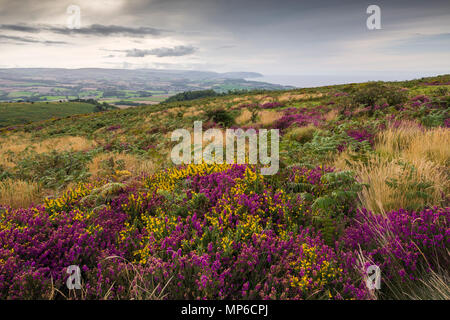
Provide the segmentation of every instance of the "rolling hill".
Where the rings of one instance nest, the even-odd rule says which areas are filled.
[[[70,297],[80,299],[445,299],[450,298],[448,253],[450,218],[449,196],[450,134],[450,75],[399,82],[379,82],[227,95],[96,113],[77,114],[57,119],[50,119],[0,130],[0,295],[2,299],[27,298],[55,299],[71,295],[65,285],[68,265],[78,265],[82,271],[83,295]],[[259,134],[265,130],[279,129],[279,171],[274,175],[261,175],[262,164],[194,163],[177,166],[171,162],[171,153],[177,142],[170,139],[174,130],[185,129],[191,134],[195,121],[201,121],[204,129],[252,129]],[[381,290],[373,290],[365,284],[369,265],[382,269]]]

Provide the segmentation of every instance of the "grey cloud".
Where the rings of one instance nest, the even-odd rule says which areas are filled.
[[[148,50],[136,49],[125,50],[127,57],[144,57],[148,55],[151,55],[159,57],[164,57],[183,56],[188,55],[194,53],[197,49],[192,46],[176,46],[172,48],[165,47],[157,48]]]
[[[3,30],[16,31],[32,33],[37,33],[41,31],[40,28],[37,28],[35,27],[22,24],[2,24],[4,25],[0,25],[0,29]]]
[[[164,30],[150,27],[141,27],[137,28],[129,27],[114,25],[106,25],[94,24],[87,27],[83,27],[79,29],[72,29],[57,27],[48,27],[47,30],[57,33],[62,34],[80,34],[85,35],[108,36],[123,36],[138,37],[142,37],[150,35],[154,36],[158,36],[165,32]]]
[[[441,61],[431,61],[424,54],[438,53],[447,58],[450,46],[447,36],[413,37],[408,35],[421,32],[436,33],[450,33],[450,0],[377,0],[375,4],[381,6],[382,31],[373,32],[366,29],[367,6],[372,3],[358,0],[321,0],[317,1],[281,0],[117,0],[118,6],[106,9],[100,5],[90,5],[92,0],[75,0],[82,10],[82,29],[71,30],[62,25],[50,25],[54,20],[64,24],[66,6],[74,2],[70,0],[0,0],[0,32],[13,36],[30,36],[21,41],[17,39],[0,39],[14,45],[31,43],[37,40],[35,34],[49,35],[84,46],[82,38],[114,40],[103,45],[116,49],[116,57],[128,56],[133,62],[145,63],[146,59],[130,58],[149,56],[160,57],[190,54],[196,49],[183,50],[172,48],[149,49],[145,47],[145,42],[133,44],[115,40],[124,37],[129,41],[137,41],[166,36],[180,43],[193,44],[201,49],[196,58],[205,64],[220,61],[220,65],[207,67],[228,71],[243,69],[275,74],[331,72],[335,73],[350,69],[354,70],[368,68],[410,69],[409,63],[418,52],[424,53],[423,59],[417,59],[418,68],[448,68],[448,58]],[[372,53],[375,62],[380,55],[388,60],[391,54],[395,59],[400,54],[405,55],[404,64],[384,61],[371,64]],[[16,59],[13,53],[6,53],[5,58],[11,60],[10,65]],[[361,53],[359,62],[351,58],[356,50]],[[44,55],[46,49],[40,45],[39,52]],[[86,56],[88,62],[90,55],[88,46]],[[363,47],[367,43],[371,50]],[[184,63],[180,57],[176,62]]]
[[[29,37],[10,36],[8,35],[0,35],[0,39],[3,39],[9,41],[23,43],[32,43],[36,44],[38,43],[48,45],[53,45],[68,44],[67,42],[61,41],[42,40]]]
[[[151,27],[140,27],[136,28],[116,25],[108,25],[94,24],[86,27],[82,27],[79,29],[71,29],[62,26],[40,25],[10,24],[0,25],[0,30],[16,31],[29,33],[50,32],[65,35],[74,35],[78,34],[82,35],[105,36],[124,36],[135,37],[156,36],[169,31]]]

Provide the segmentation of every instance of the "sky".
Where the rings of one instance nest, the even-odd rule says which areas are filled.
[[[222,72],[241,71],[258,72],[270,77],[320,76],[333,78],[348,75],[355,77],[390,77],[394,79],[450,73],[450,0],[371,1],[349,0],[324,1],[276,0],[114,0],[0,0],[0,68],[21,67],[98,68],[146,68],[204,70]],[[381,29],[369,30],[365,22],[371,15],[366,12],[369,5],[377,5],[380,9]],[[68,6],[77,6],[80,10],[80,28],[68,21],[75,16]]]

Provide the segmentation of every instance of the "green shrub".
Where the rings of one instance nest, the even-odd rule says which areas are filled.
[[[206,117],[207,115],[208,120],[213,121],[218,124],[225,126],[223,127],[228,127],[232,126],[235,122],[233,116],[227,111],[223,109],[216,109],[214,110],[210,110],[206,112]]]
[[[112,157],[109,158],[101,161],[100,163],[101,173],[99,174],[106,176],[114,175],[117,170],[125,170],[125,161],[122,159],[116,160]]]
[[[218,95],[214,90],[210,89],[208,90],[187,91],[185,92],[179,93],[166,99],[165,102],[169,102],[186,101],[202,98],[209,97],[214,97]]]
[[[450,90],[446,87],[438,87],[434,92],[435,95],[438,96],[443,96],[447,95],[447,94],[449,91]]]
[[[407,93],[394,86],[376,82],[374,82],[363,86],[355,91],[352,95],[351,98],[354,105],[372,106],[379,105],[386,103],[393,106],[401,104],[407,101],[408,97]]]
[[[53,151],[51,152],[38,154],[34,153],[18,162],[15,175],[16,177],[21,179],[39,182],[45,187],[50,188],[61,188],[72,182],[78,182],[85,181],[90,175],[87,168],[87,164],[92,158],[91,154],[83,152],[73,152],[67,151],[61,152]]]
[[[448,119],[448,115],[450,111],[450,107],[446,110],[432,110],[427,114],[421,115],[420,120],[421,124],[427,127],[435,127],[444,125],[444,122],[447,117]],[[425,107],[420,108],[425,110]],[[422,112],[425,113],[427,112]]]
[[[10,178],[12,176],[10,172],[7,171],[4,167],[0,165],[0,181],[6,179],[6,178]]]
[[[393,190],[397,196],[393,198],[404,197],[408,200],[405,209],[408,210],[421,210],[427,206],[436,205],[436,203],[432,203],[433,198],[432,191],[433,193],[434,184],[430,181],[422,181],[418,175],[417,170],[412,164],[404,162],[398,162],[401,166],[401,172],[398,176],[391,178],[387,178],[385,182],[387,186]]]

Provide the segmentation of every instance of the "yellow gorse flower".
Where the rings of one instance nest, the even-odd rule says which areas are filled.
[[[333,279],[337,278],[339,273],[343,273],[343,270],[334,266],[329,260],[329,257],[325,257],[322,261],[320,261],[315,247],[304,244],[303,243],[302,248],[303,253],[300,258],[290,263],[291,267],[293,267],[293,272],[297,274],[292,276],[290,284],[291,287],[299,288],[306,291],[308,290],[325,286],[330,283]]]
[[[148,178],[144,178],[144,186],[149,189],[152,190],[158,189],[168,191],[173,191],[176,184],[180,181],[184,179],[189,176],[193,176],[198,175],[202,176],[210,174],[216,172],[222,172],[230,169],[232,165],[226,163],[222,164],[212,164],[202,163],[200,164],[190,164],[184,167],[178,168],[170,168],[165,171],[161,171],[155,174]]]
[[[48,198],[44,199],[45,206],[46,210],[49,214],[56,214],[63,211],[67,211],[71,209],[72,205],[77,201],[90,194],[94,187],[94,185],[90,184],[79,184],[76,188],[70,189],[64,193],[59,197],[54,199]]]

